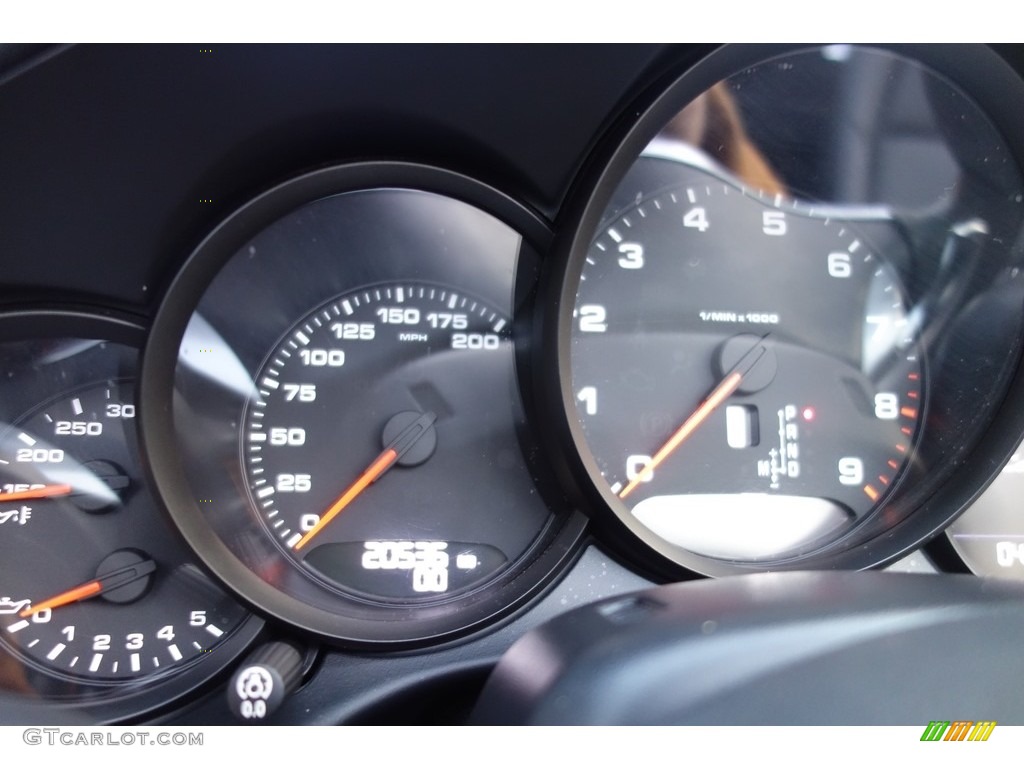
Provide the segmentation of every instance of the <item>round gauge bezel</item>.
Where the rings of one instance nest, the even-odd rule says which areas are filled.
[[[538,217],[496,189],[457,173],[407,162],[371,161],[318,169],[286,181],[258,195],[226,219],[199,244],[166,291],[158,309],[143,360],[140,390],[147,403],[157,404],[141,414],[141,427],[152,477],[179,529],[211,571],[260,613],[331,642],[353,648],[412,648],[458,638],[506,615],[537,595],[565,566],[578,547],[587,520],[580,514],[548,504],[552,516],[526,553],[483,587],[450,599],[459,611],[437,614],[437,604],[374,607],[372,619],[340,610],[348,599],[338,592],[338,613],[310,605],[260,579],[212,530],[190,491],[185,467],[174,440],[161,437],[176,434],[172,405],[178,352],[189,321],[210,283],[249,240],[280,219],[306,205],[345,193],[381,190],[407,190],[431,193],[478,208],[511,228],[538,254],[544,253],[552,235]],[[529,307],[537,278],[519,268],[512,277],[515,300]],[[516,377],[523,377],[517,345]],[[530,403],[523,397],[528,424]],[[396,284],[405,279],[401,274],[392,276]],[[515,328],[522,318],[511,318]],[[267,338],[267,349],[276,340]]]
[[[90,680],[86,678],[66,678],[32,662],[34,674],[45,676],[55,688],[30,699],[12,691],[0,691],[0,722],[13,723],[86,725],[100,723],[114,723],[151,714],[207,687],[227,670],[264,630],[264,621],[251,613],[217,645],[217,653],[203,654],[166,674],[143,676],[138,679],[115,682]],[[146,329],[141,320],[125,313],[104,312],[101,316],[90,308],[70,307],[21,308],[0,313],[0,343],[46,338],[97,339],[136,349],[139,353],[146,338]],[[155,490],[150,490],[157,512],[162,512],[162,506]],[[0,652],[27,664],[4,648]],[[202,563],[196,558],[196,565],[202,567]]]
[[[939,533],[985,489],[1011,454],[1024,428],[1024,374],[1019,365],[1021,341],[1018,337],[1010,353],[1019,362],[1006,384],[1004,400],[993,404],[988,426],[973,446],[963,445],[948,462],[950,469],[939,483],[932,482],[926,493],[913,495],[913,509],[893,524],[872,530],[862,522],[815,552],[789,559],[758,562],[726,561],[662,545],[655,534],[630,527],[613,511],[621,502],[600,480],[601,474],[589,450],[580,424],[573,419],[576,398],[571,390],[570,357],[571,312],[576,300],[576,284],[593,237],[617,188],[645,147],[680,109],[714,84],[746,68],[784,55],[814,48],[810,45],[751,44],[722,46],[695,64],[687,63],[652,86],[621,117],[589,159],[566,210],[542,286],[538,325],[546,330],[536,356],[538,396],[554,429],[550,460],[557,466],[578,505],[589,510],[598,535],[620,556],[656,579],[677,579],[699,574],[719,576],[765,570],[820,568],[864,569],[889,564]],[[910,58],[952,84],[974,101],[995,127],[1019,168],[1024,168],[1024,135],[1010,105],[1024,97],[1024,79],[1004,58],[984,46],[942,45],[879,45],[873,47]],[[907,501],[900,487],[887,500]]]

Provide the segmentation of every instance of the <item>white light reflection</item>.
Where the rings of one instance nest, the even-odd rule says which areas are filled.
[[[842,506],[825,499],[773,494],[748,493],[744,494],[686,494],[653,496],[638,503],[631,513],[653,532],[670,543],[707,556],[729,559],[753,560],[777,556],[834,531],[849,523],[852,517]]]
[[[223,388],[236,393],[244,399],[248,399],[257,395],[256,387],[249,373],[231,348],[215,328],[206,321],[199,313],[195,313],[190,320],[179,349],[179,363],[200,376],[213,381]]]

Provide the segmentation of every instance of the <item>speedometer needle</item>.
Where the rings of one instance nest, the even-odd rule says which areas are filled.
[[[70,484],[53,484],[27,490],[7,493],[0,493],[0,502],[45,498],[70,494],[72,490]]]
[[[156,570],[156,563],[150,558],[115,570],[53,596],[20,612],[19,617],[26,618],[44,610],[56,608],[103,594],[150,575]]]
[[[618,494],[619,498],[625,498],[658,466],[667,458],[726,400],[738,389],[743,380],[768,350],[763,343],[767,335],[761,338],[736,364],[712,390],[707,397],[640,470],[636,472],[634,477]]]
[[[293,549],[299,551],[369,486],[388,470],[426,434],[437,418],[433,412],[427,412],[407,427],[393,440],[385,448],[359,476],[323,514],[317,524],[296,542]]]

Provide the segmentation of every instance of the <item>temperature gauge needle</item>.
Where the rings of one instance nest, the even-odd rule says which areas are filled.
[[[672,435],[643,467],[636,473],[634,477],[618,494],[619,498],[625,498],[657,467],[667,458],[726,400],[738,389],[744,378],[764,355],[768,349],[763,343],[767,335],[759,340],[735,365],[712,390],[708,396]]]
[[[53,484],[27,490],[7,493],[0,493],[0,503],[9,501],[13,501],[45,498],[58,496],[69,495],[72,490],[70,485],[66,484]]]
[[[147,559],[104,574],[95,579],[59,593],[19,613],[19,617],[26,618],[43,610],[56,608],[97,596],[124,586],[152,574],[156,568],[155,560]]]
[[[388,470],[426,434],[437,418],[433,412],[427,412],[407,427],[394,439],[384,449],[360,475],[323,514],[317,524],[295,543],[293,548],[297,551],[301,549],[367,488]]]

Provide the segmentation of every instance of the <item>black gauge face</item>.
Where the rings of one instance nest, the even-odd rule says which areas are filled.
[[[1021,177],[1012,153],[985,113],[960,88],[921,62],[943,59],[928,49],[884,50],[859,46],[825,46],[802,49],[722,48],[685,72],[647,107],[619,141],[578,212],[544,316],[558,331],[543,353],[561,446],[595,520],[622,554],[662,578],[681,573],[677,566],[712,575],[770,569],[871,567],[896,557],[947,525],[1019,435],[1000,426],[1012,407],[996,418],[996,403],[1007,402],[1021,344]],[[921,129],[920,151],[905,151],[901,132],[908,121]],[[975,49],[978,71],[999,72],[1000,62]],[[964,466],[986,437],[987,460]],[[866,133],[843,115],[863,115],[872,128]]]
[[[403,603],[445,599],[489,580],[522,554],[544,524],[546,514],[525,504],[531,489],[507,482],[506,473],[521,463],[506,427],[517,415],[509,391],[510,320],[481,301],[444,286],[404,283],[374,286],[339,297],[302,318],[271,352],[255,377],[258,395],[247,403],[243,434],[243,457],[252,503],[268,532],[294,562],[326,585],[367,599]],[[474,466],[472,481],[464,472]],[[500,524],[515,517],[517,525]]]
[[[248,613],[190,562],[183,544],[167,528],[145,486],[136,455],[134,382],[130,379],[108,379],[72,386],[47,398],[0,431],[0,639],[16,653],[52,675],[97,683],[120,683],[168,676],[220,649],[248,618]],[[96,342],[72,342],[52,348],[50,365],[58,365],[62,355],[92,349],[95,355],[115,346]]]
[[[515,330],[530,310],[529,301],[539,269],[538,257],[520,231],[537,231],[535,220],[506,199],[461,177],[409,165],[371,164],[330,169],[301,177],[265,194],[224,223],[193,256],[158,313],[142,379],[153,400],[168,407],[147,410],[143,427],[157,482],[181,531],[211,569],[263,611],[304,629],[347,644],[420,644],[466,632],[518,606],[546,582],[579,536],[583,518],[553,509],[543,494],[545,472],[520,393]],[[404,187],[410,175],[435,189],[454,189],[521,223],[518,230],[485,210],[439,192]],[[395,186],[361,188],[366,179]],[[254,300],[262,309],[256,316],[246,311]]]
[[[671,554],[673,547],[724,560],[757,561],[794,555],[839,532],[875,508],[895,484],[912,450],[923,411],[925,384],[902,288],[894,271],[851,225],[779,201],[769,204],[726,182],[695,172],[693,184],[656,193],[603,225],[581,269],[573,316],[569,362],[576,415],[588,449],[620,516]]]

